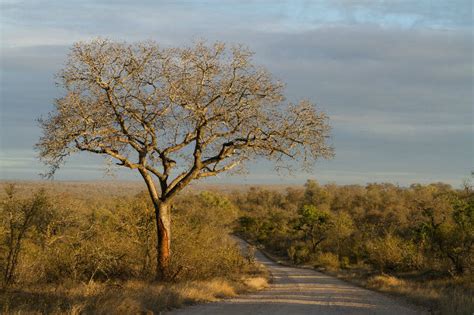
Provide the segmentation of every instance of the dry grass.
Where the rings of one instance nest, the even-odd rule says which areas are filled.
[[[402,287],[406,286],[406,282],[393,276],[387,275],[378,275],[372,277],[367,280],[367,286],[369,287],[381,289],[382,288],[388,289],[391,288]]]
[[[0,292],[0,311],[4,314],[79,314],[83,313],[106,314],[157,314],[161,311],[201,302],[209,302],[231,297],[241,293],[262,289],[267,285],[266,279],[260,275],[253,277],[247,277],[238,281],[222,279],[215,279],[203,281],[193,281],[171,284],[156,284],[139,281],[133,281],[111,284],[91,282],[87,284],[73,285],[30,287],[26,289],[14,288]]]
[[[351,271],[341,271],[336,274],[339,277],[370,289],[402,297],[413,303],[426,307],[432,314],[474,314],[474,280],[472,275],[454,278],[450,277],[433,277],[431,278],[418,275],[401,275],[397,277],[393,275],[370,275],[365,272],[357,272],[353,270]]]
[[[256,276],[258,277],[253,277],[245,278],[243,281],[246,287],[247,287],[251,290],[261,290],[268,287],[268,279],[264,277],[262,277]]]

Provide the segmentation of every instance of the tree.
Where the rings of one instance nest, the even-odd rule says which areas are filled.
[[[443,217],[436,225],[436,219],[433,211],[424,213],[429,221],[424,223],[422,232],[427,233],[429,237],[434,250],[440,255],[447,258],[451,263],[454,273],[461,274],[472,268],[472,264],[474,261],[474,256],[473,252],[474,246],[474,198],[470,196],[463,198],[454,194],[448,197],[448,199],[452,207],[447,215]]]
[[[327,144],[329,129],[327,116],[307,100],[296,104],[286,104],[283,94],[283,84],[274,80],[267,71],[251,64],[252,53],[240,46],[227,48],[221,43],[210,45],[201,42],[191,47],[163,49],[153,42],[130,44],[101,39],[77,43],[72,48],[65,66],[58,76],[60,85],[65,89],[65,95],[56,101],[54,111],[39,121],[44,132],[37,145],[40,158],[50,167],[48,175],[52,176],[70,154],[80,151],[85,151],[105,156],[120,166],[138,171],[145,182],[155,209],[158,238],[157,278],[166,279],[170,256],[170,214],[172,199],[193,180],[212,176],[232,170],[241,170],[246,161],[258,158],[273,160],[276,168],[293,168],[291,161],[301,161],[304,167],[309,167],[318,158],[330,158],[334,150]]]
[[[354,231],[354,223],[351,216],[347,213],[343,212],[332,214],[332,222],[333,224],[331,228],[330,238],[334,245],[336,253],[339,259],[343,258],[341,254],[343,245],[348,242],[346,241],[351,235]]]
[[[312,205],[305,205],[299,209],[299,217],[296,223],[296,229],[303,232],[304,239],[310,241],[311,245],[311,249],[313,253],[316,253],[317,247],[330,236],[334,224],[332,216],[328,211],[319,210],[316,206]]]
[[[18,263],[18,259],[22,250],[22,246],[28,232],[35,224],[38,219],[48,206],[48,202],[45,193],[42,189],[29,200],[18,200],[14,184],[8,184],[5,188],[7,198],[0,203],[0,218],[4,224],[6,237],[5,238],[5,254],[6,254],[3,271],[3,282],[5,286],[11,284],[14,278]]]
[[[314,205],[320,207],[327,205],[328,208],[330,201],[330,196],[328,192],[325,188],[320,186],[318,182],[310,179],[306,181],[305,186],[304,194],[303,205]]]

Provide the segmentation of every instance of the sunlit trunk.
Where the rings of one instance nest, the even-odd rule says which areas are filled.
[[[157,241],[157,261],[156,280],[167,280],[169,277],[170,251],[171,232],[170,207],[168,204],[161,202],[158,206],[156,210]]]

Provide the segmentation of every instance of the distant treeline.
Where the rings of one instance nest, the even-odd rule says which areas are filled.
[[[455,275],[472,273],[474,262],[474,194],[472,188],[467,185],[464,189],[457,190],[446,184],[440,183],[425,185],[414,184],[407,188],[400,187],[390,184],[370,184],[366,186],[339,186],[330,184],[322,186],[315,181],[309,180],[303,189],[288,188],[286,192],[271,191],[253,188],[247,192],[236,195],[233,200],[242,212],[239,221],[239,231],[246,237],[264,245],[267,249],[277,254],[286,256],[297,264],[308,264],[335,269],[356,266],[370,267],[381,272],[400,271],[421,271]]]

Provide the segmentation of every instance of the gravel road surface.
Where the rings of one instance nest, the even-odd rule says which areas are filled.
[[[398,315],[413,314],[423,314],[423,311],[396,299],[391,298],[382,294],[362,288],[313,270],[283,266],[272,261],[257,251],[256,256],[257,261],[266,266],[272,275],[273,281],[267,289],[250,294],[239,296],[231,299],[227,299],[217,302],[191,306],[169,312],[169,314],[224,314],[228,315],[259,314],[285,315],[300,314],[394,314]]]

